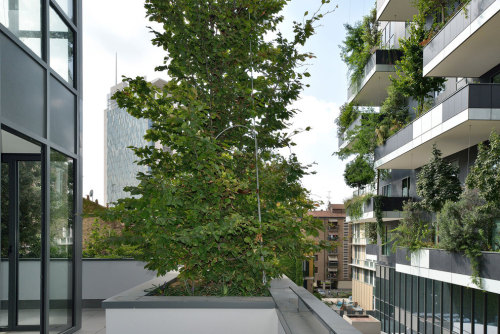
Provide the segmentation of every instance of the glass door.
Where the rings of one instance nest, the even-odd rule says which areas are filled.
[[[1,176],[1,236],[0,299],[0,330],[17,331],[31,331],[40,332],[41,298],[42,218],[42,167],[40,154],[12,154],[6,153],[2,155]]]

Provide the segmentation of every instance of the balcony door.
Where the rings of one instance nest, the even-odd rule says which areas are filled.
[[[38,145],[26,141],[18,137],[6,135],[14,141],[2,141],[1,172],[1,231],[0,248],[1,252],[0,273],[0,332],[7,331],[40,332],[41,304],[42,242],[42,170],[40,149]],[[18,147],[17,153],[13,153],[15,144],[22,144]]]

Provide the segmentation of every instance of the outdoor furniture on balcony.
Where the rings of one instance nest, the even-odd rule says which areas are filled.
[[[428,163],[432,153],[432,147],[435,142],[445,157],[487,140],[492,130],[500,131],[500,84],[469,84],[460,89],[422,116],[416,119],[387,140],[385,144],[375,149],[375,167],[379,169],[416,169]]]
[[[424,48],[423,71],[424,76],[453,77],[479,77],[500,63],[500,43],[498,43],[498,33],[500,29],[500,0],[472,0],[465,11],[463,9],[447,22],[443,29],[441,29]]]

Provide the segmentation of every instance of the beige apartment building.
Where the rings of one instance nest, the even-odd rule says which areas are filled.
[[[308,212],[309,214],[323,221],[323,228],[319,234],[318,239],[323,240],[337,241],[338,245],[334,249],[328,250],[324,250],[314,255],[313,265],[314,267],[313,285],[319,288],[328,289],[351,289],[351,272],[349,267],[351,259],[351,250],[349,246],[349,242],[351,237],[351,230],[349,225],[345,220],[346,216],[345,209],[343,204],[329,204],[327,210],[315,211]]]

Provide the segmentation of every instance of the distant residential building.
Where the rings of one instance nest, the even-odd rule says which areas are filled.
[[[343,204],[329,204],[328,209],[320,211],[311,211],[309,214],[319,219],[323,222],[323,228],[320,232],[318,238],[321,240],[328,240],[337,242],[338,246],[333,249],[328,250],[324,250],[314,255],[314,275],[313,284],[319,288],[334,289],[351,289],[351,275],[349,266],[350,262],[351,254],[349,243],[351,232],[349,224],[345,222],[345,209]]]
[[[143,138],[150,126],[150,121],[146,119],[141,119],[131,116],[126,110],[119,108],[116,102],[111,97],[117,91],[125,87],[125,83],[119,83],[111,88],[108,98],[108,105],[104,112],[104,203],[108,204],[130,195],[128,192],[124,191],[124,187],[138,185],[138,181],[136,178],[138,172],[147,172],[147,166],[140,166],[136,164],[137,157],[130,147],[136,147],[147,146],[149,143]],[[163,86],[166,82],[161,79],[156,79],[151,82],[159,87]]]

